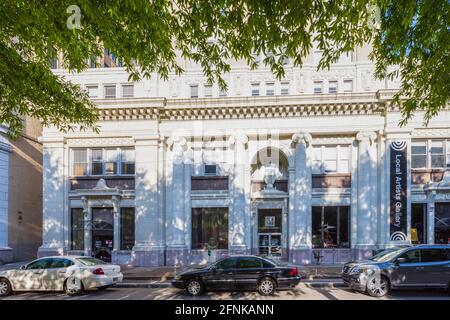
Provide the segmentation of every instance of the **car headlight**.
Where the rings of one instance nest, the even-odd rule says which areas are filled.
[[[350,274],[364,274],[371,275],[375,270],[371,268],[367,267],[365,267],[355,266],[350,272]]]
[[[182,276],[181,278],[181,275],[177,275],[173,278],[176,280],[181,280]]]

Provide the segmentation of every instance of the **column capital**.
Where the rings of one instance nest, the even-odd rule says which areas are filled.
[[[292,142],[295,144],[301,144],[305,146],[306,147],[310,146],[312,142],[312,137],[310,133],[306,132],[299,132],[292,135]]]
[[[378,135],[374,132],[370,131],[359,131],[356,136],[356,140],[360,143],[368,143],[371,145],[375,140],[377,136]]]
[[[236,134],[230,136],[228,140],[229,144],[232,145],[243,144],[243,145],[247,144],[249,140],[247,135],[242,132],[240,132]]]

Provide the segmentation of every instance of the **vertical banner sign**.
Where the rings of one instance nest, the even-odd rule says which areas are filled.
[[[407,240],[407,145],[406,141],[393,141],[390,146],[390,241],[403,241]]]

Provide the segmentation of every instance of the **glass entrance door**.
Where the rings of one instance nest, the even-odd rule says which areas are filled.
[[[282,251],[281,246],[282,224],[282,209],[258,209],[258,246],[260,255],[272,256],[274,257],[281,256]]]
[[[92,252],[94,257],[102,260],[106,262],[111,262],[111,258],[113,247],[114,231],[113,227],[114,225],[113,212],[112,208],[92,208]]]

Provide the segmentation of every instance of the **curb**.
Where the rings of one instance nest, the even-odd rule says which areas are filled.
[[[154,281],[156,282],[124,282],[116,284],[114,287],[119,288],[152,288],[150,289],[159,288],[170,288],[172,287],[170,282],[160,282]],[[334,281],[321,281],[317,282],[311,281],[305,281],[300,283],[310,288],[341,288],[348,286],[342,282]]]

